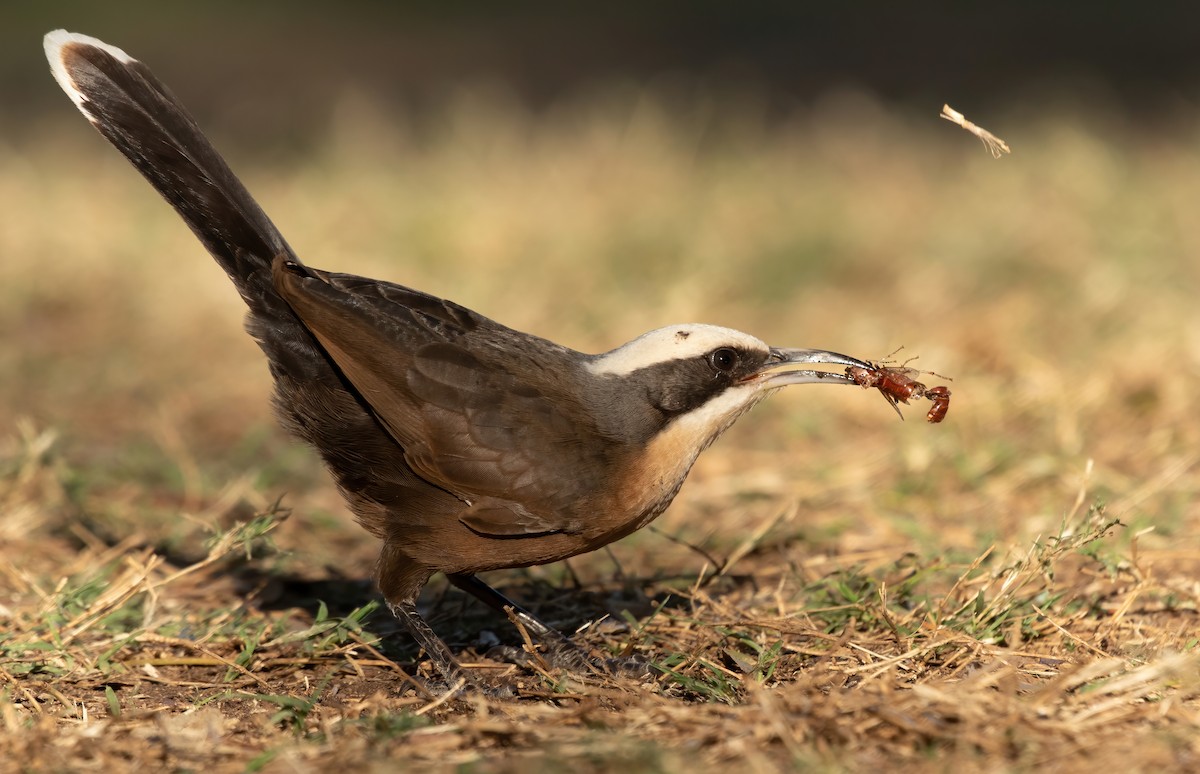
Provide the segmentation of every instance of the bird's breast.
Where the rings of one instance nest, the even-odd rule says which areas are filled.
[[[618,501],[616,505],[624,510],[627,518],[623,533],[627,534],[643,527],[663,512],[675,498],[700,452],[711,442],[710,433],[704,432],[686,422],[677,421],[668,425],[627,462],[620,485],[616,488]]]

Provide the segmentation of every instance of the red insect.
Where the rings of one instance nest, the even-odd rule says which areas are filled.
[[[894,367],[885,365],[886,358],[870,369],[852,366],[846,368],[846,374],[856,383],[866,389],[877,388],[902,418],[898,403],[908,404],[909,399],[928,397],[934,404],[926,415],[926,420],[934,424],[943,420],[948,410],[950,395],[949,389],[942,386],[930,388],[915,378],[923,373],[950,379],[933,372],[924,372],[902,365]]]
[[[925,395],[926,386],[914,378],[920,374],[918,370],[902,367],[883,367],[879,369],[881,377],[877,386],[880,391],[896,400],[907,404],[909,398],[915,397],[920,398]]]
[[[934,402],[926,416],[927,421],[931,423],[939,423],[944,419],[948,411],[950,400],[950,390],[944,386],[936,386],[926,391],[926,396]]]

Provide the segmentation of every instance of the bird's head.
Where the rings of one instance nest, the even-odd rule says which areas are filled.
[[[661,423],[655,432],[669,426],[698,447],[697,452],[712,442],[742,414],[777,389],[788,385],[820,383],[851,384],[856,383],[842,372],[797,368],[804,365],[827,364],[872,368],[870,363],[831,351],[773,347],[748,334],[727,328],[700,324],[684,324],[660,328],[643,335],[618,348],[589,358],[586,369],[597,381],[623,393],[623,402],[650,408],[650,412],[637,412],[646,416],[657,413]]]

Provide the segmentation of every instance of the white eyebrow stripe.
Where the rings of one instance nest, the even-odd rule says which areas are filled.
[[[718,326],[694,323],[669,326],[651,331],[609,352],[594,357],[585,367],[595,375],[623,376],[660,363],[702,356],[720,346],[728,346],[751,350],[768,351],[767,345],[759,339],[739,331]]]
[[[138,61],[121,49],[89,36],[60,29],[44,35],[44,51],[50,65],[53,77],[72,101],[89,120],[93,120],[85,108],[86,97],[78,88],[66,67],[63,55],[64,49],[71,44],[77,44],[103,50],[124,64]]]

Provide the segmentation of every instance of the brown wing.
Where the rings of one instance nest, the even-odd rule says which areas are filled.
[[[604,469],[590,463],[582,435],[592,431],[576,417],[569,418],[561,402],[493,361],[485,362],[480,357],[494,355],[494,346],[514,336],[511,331],[462,307],[402,287],[354,277],[316,272],[279,259],[274,266],[275,285],[404,451],[405,458],[421,478],[458,496],[465,504],[462,520],[475,531],[493,535],[524,535],[554,532],[578,532],[582,526],[574,509],[597,482],[580,478],[577,471]],[[563,368],[559,349],[553,347],[544,353],[556,362],[536,364],[525,358],[528,367]]]

